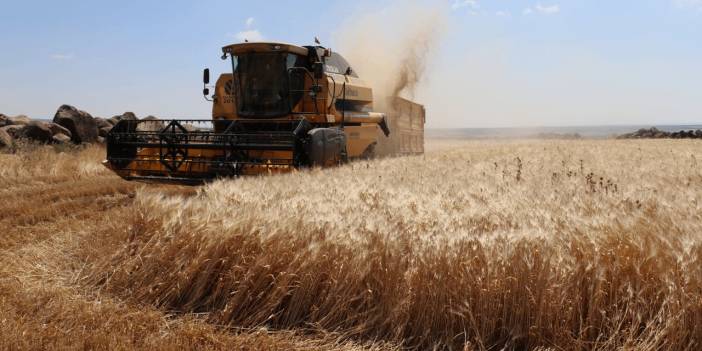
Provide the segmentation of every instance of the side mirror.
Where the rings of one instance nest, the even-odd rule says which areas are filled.
[[[347,76],[352,74],[353,72],[352,68],[350,67],[349,66],[345,72],[345,76],[346,74]]]
[[[313,64],[314,78],[317,79],[322,79],[324,76],[324,64],[321,62],[316,62]]]
[[[203,72],[203,83],[205,84],[209,84],[210,80],[210,75],[209,68],[205,68]]]
[[[208,88],[204,88],[203,91],[203,95],[207,97],[209,94],[209,90]]]

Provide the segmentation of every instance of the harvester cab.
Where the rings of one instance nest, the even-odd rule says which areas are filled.
[[[372,156],[379,138],[390,134],[385,114],[373,111],[373,90],[357,76],[349,64],[341,55],[321,46],[298,46],[280,43],[242,43],[222,47],[222,58],[229,61],[232,70],[219,76],[211,93],[209,68],[203,72],[203,94],[208,101],[212,101],[212,118],[208,120],[121,120],[107,136],[107,158],[105,165],[125,179],[161,182],[200,183],[222,177],[286,172],[297,168],[317,166],[332,166],[351,159]]]

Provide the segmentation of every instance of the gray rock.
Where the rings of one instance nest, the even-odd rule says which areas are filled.
[[[695,136],[698,138],[702,138],[702,129],[699,129],[695,131]]]
[[[122,115],[122,119],[131,120],[139,120],[133,112],[124,112]]]
[[[147,116],[141,120],[141,122],[137,126],[137,131],[148,132],[158,132],[162,130],[165,126],[165,124],[155,116]]]
[[[19,131],[22,127],[23,126],[13,125],[9,125],[1,128],[0,129],[5,131],[8,134],[14,138],[16,138]]]
[[[59,133],[54,135],[53,134],[52,140],[53,138],[53,142],[59,144],[67,144],[71,142],[71,137],[65,134]]]
[[[38,121],[32,121],[27,124],[23,126],[18,130],[17,137],[20,138],[30,139],[31,140],[44,143],[49,143],[52,141],[53,133],[49,127],[49,123]]]
[[[108,122],[108,120],[103,118],[97,117],[95,117],[96,122],[98,127],[98,129],[106,128],[107,127],[111,128],[113,125],[112,123]]]
[[[111,131],[112,127],[113,126],[109,126],[109,127],[100,128],[99,131],[99,137],[101,137],[106,138],[109,132]]]
[[[24,115],[18,115],[20,116],[10,117],[9,118],[9,119],[12,125],[26,125],[30,123],[31,121],[32,120],[28,117]]]
[[[182,125],[188,132],[193,132],[200,131],[200,128],[192,124],[187,123]]]
[[[49,123],[49,128],[53,134],[54,135],[59,134],[63,134],[69,137],[70,138],[72,134],[71,133],[68,129],[62,126],[52,122],[53,123]]]
[[[13,137],[2,128],[0,128],[0,148],[11,147],[13,144]]]
[[[55,114],[53,122],[58,124],[68,129],[71,133],[71,138],[73,142],[78,144],[83,143],[89,143],[96,142],[98,137],[98,129],[96,121],[91,115],[84,111],[79,110],[72,106],[68,105],[62,105]]]
[[[125,112],[121,115],[114,116],[108,120],[110,124],[116,125],[119,121],[126,120],[139,120],[133,112]]]

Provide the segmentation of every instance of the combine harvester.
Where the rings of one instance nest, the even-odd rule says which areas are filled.
[[[223,47],[222,59],[231,61],[232,73],[222,74],[217,81],[211,98],[209,88],[209,69],[204,70],[204,97],[213,103],[212,120],[121,120],[107,136],[107,158],[104,164],[124,179],[157,182],[197,184],[223,177],[287,172],[298,168],[337,165],[350,159],[369,158],[378,155],[423,153],[423,134],[425,114],[423,106],[401,98],[390,98],[388,114],[373,111],[373,93],[371,88],[360,79],[342,56],[321,46],[297,46],[279,43],[241,43]]]

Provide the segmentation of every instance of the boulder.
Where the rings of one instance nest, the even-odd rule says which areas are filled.
[[[655,138],[659,139],[662,138],[668,138],[673,137],[671,133],[660,130],[654,126],[650,128],[642,128],[632,133],[628,133],[620,135],[616,138],[621,139],[634,139]]]
[[[695,131],[695,134],[696,138],[702,138],[702,129],[699,129]]]
[[[20,116],[10,117],[9,118],[9,119],[12,125],[26,125],[30,123],[31,121],[32,120],[28,117],[24,115],[18,115]]]
[[[148,116],[140,120],[144,122],[142,122],[137,125],[137,131],[148,132],[158,132],[162,130],[165,126],[165,124],[155,116]]]
[[[132,120],[139,120],[133,112],[125,112],[121,115],[121,119]]]
[[[9,119],[10,118],[3,114],[0,114],[0,127],[3,127],[7,125],[10,125],[11,123]]]
[[[78,144],[83,143],[89,143],[96,142],[98,137],[98,129],[96,121],[91,115],[86,112],[79,110],[72,106],[68,105],[62,105],[57,111],[54,117],[53,122],[58,124],[68,129],[71,133],[71,138],[73,142]]]
[[[108,120],[112,125],[116,125],[119,121],[124,120],[139,120],[133,112],[125,112],[121,115],[114,116]]]
[[[38,121],[32,121],[27,124],[23,126],[18,130],[17,137],[20,138],[24,138],[43,143],[48,143],[52,142],[53,133],[49,127],[49,123]]]
[[[22,127],[23,126],[13,125],[9,125],[1,128],[0,129],[3,130],[12,137],[15,138],[17,137],[19,131]]]
[[[187,123],[181,125],[189,132],[195,132],[200,131],[200,128],[192,124]]]
[[[61,144],[67,144],[71,142],[71,137],[65,134],[59,133],[58,133],[52,136],[52,138],[54,143]]]
[[[55,123],[49,123],[49,128],[51,131],[53,135],[62,134],[66,135],[70,138],[72,134],[71,134],[70,130],[67,129],[62,126]]]
[[[112,123],[108,122],[108,120],[103,118],[97,117],[95,117],[96,122],[99,129],[106,128],[110,128],[114,125]]]
[[[637,130],[634,134],[635,138],[646,138],[652,135],[656,132],[651,130],[655,128],[653,128],[649,129],[644,128]]]
[[[13,145],[13,137],[2,128],[0,128],[0,149],[5,147],[9,147]]]
[[[99,137],[101,137],[106,138],[109,132],[111,131],[112,127],[113,126],[109,126],[109,127],[100,128],[99,131]]]

